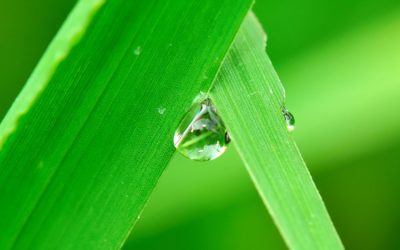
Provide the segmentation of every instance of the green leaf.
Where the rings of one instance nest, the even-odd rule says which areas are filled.
[[[188,109],[194,96],[209,88],[251,4],[251,0],[239,1],[166,1],[82,0],[77,5],[53,41],[11,109],[0,126],[0,229],[0,249],[31,249],[113,249],[121,246],[174,151],[172,142],[173,134],[183,113]]]
[[[343,247],[330,219],[325,207],[294,141],[289,133],[281,110],[285,96],[281,83],[265,51],[266,37],[261,27],[253,15],[249,15],[242,26],[234,43],[226,58],[210,93],[218,110],[230,132],[232,140],[247,168],[264,202],[268,208],[277,226],[290,249],[342,249]]]

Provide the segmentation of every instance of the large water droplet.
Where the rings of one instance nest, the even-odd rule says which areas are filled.
[[[209,98],[202,98],[202,101],[197,101],[187,113],[186,113],[174,135],[174,145],[179,152],[190,159],[200,161],[206,161],[215,159],[225,152],[227,145],[230,141],[230,139],[223,122],[217,113]]]
[[[282,111],[287,127],[289,131],[290,132],[294,130],[295,128],[295,119],[292,113],[288,111],[289,110],[285,107],[282,107]]]

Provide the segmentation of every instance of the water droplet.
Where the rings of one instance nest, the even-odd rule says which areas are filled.
[[[289,110],[285,107],[282,107],[282,112],[287,125],[287,127],[289,131],[290,132],[294,130],[295,128],[295,119],[292,113],[288,111]]]
[[[204,98],[203,96],[202,101],[197,100],[192,107],[183,118],[178,128],[175,133],[174,140],[174,145],[179,152],[190,159],[200,161],[206,161],[215,159],[225,152],[227,145],[230,141],[230,139],[223,122],[217,113],[215,108],[209,98]]]
[[[158,112],[161,116],[162,115],[165,113],[166,109],[165,107],[161,106],[158,108]]]
[[[143,49],[139,46],[135,48],[134,53],[137,57],[138,56],[141,54],[142,50]]]

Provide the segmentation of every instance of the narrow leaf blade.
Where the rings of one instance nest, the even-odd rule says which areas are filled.
[[[253,15],[249,15],[242,26],[225,60],[211,91],[214,102],[230,133],[232,140],[247,168],[264,202],[268,208],[277,226],[290,249],[342,249],[343,247],[324,205],[293,139],[287,130],[281,109],[285,96],[281,83],[265,51],[265,35],[258,22]]]
[[[68,249],[114,249],[121,245],[141,210],[174,151],[172,143],[173,133],[182,115],[199,92],[207,90],[232,42],[241,22],[251,6],[251,1],[166,1],[82,0],[76,7],[51,45],[0,127],[0,226],[0,249],[52,249],[61,247]]]

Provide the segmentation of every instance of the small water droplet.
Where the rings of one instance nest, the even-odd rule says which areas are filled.
[[[134,50],[134,54],[137,56],[139,56],[141,54],[142,50],[143,49],[139,46],[135,48],[137,49]]]
[[[190,159],[200,161],[206,161],[216,159],[225,152],[227,145],[230,141],[230,139],[223,122],[217,113],[215,108],[209,98],[203,98],[196,98],[196,101],[190,110],[186,113],[174,135],[174,145],[179,152]]]
[[[295,119],[292,113],[288,111],[289,110],[285,107],[282,107],[282,111],[287,127],[289,131],[290,132],[294,130],[295,128]]]
[[[158,108],[158,112],[161,116],[162,115],[165,113],[166,109],[165,107],[161,106]]]

